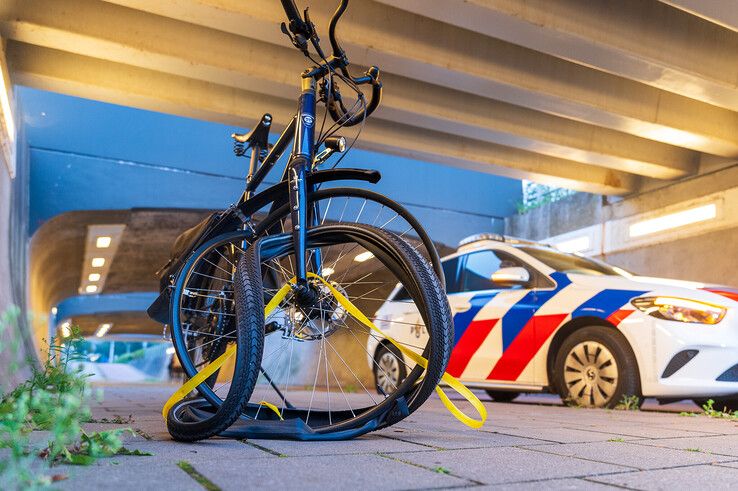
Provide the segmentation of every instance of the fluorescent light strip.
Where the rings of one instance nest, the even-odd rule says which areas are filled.
[[[652,234],[680,227],[713,219],[717,216],[717,208],[715,203],[697,207],[661,216],[656,218],[639,221],[629,226],[629,237],[638,237]]]
[[[11,108],[9,94],[9,88],[6,86],[5,71],[0,67],[0,105],[2,109],[3,116],[8,133],[8,135],[11,145],[15,140],[15,123]]]
[[[107,323],[103,323],[105,324],[101,324],[95,334],[96,337],[100,338],[104,336],[111,329],[112,325],[113,324]]]
[[[96,247],[99,248],[109,248],[112,242],[112,237],[108,236],[98,236],[96,239]]]
[[[85,258],[82,266],[80,287],[78,291],[82,294],[101,294],[105,287],[106,281],[126,227],[124,224],[97,224],[95,225],[88,225],[85,246]]]

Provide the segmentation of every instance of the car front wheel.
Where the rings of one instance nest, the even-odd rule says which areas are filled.
[[[373,370],[375,379],[375,383],[378,393],[388,395],[395,391],[406,376],[406,368],[401,352],[393,345],[380,345],[375,355]]]
[[[557,354],[554,366],[554,383],[560,395],[566,404],[584,407],[596,407],[613,408],[621,403],[626,403],[630,408],[640,406],[640,387],[637,363],[628,343],[616,329],[600,326],[592,326],[579,329],[565,339]]]

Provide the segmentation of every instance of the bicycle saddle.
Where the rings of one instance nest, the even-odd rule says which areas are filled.
[[[257,146],[261,149],[266,149],[268,146],[268,141],[269,131],[273,117],[268,113],[263,115],[259,123],[247,133],[243,134],[234,133],[230,136],[238,143],[245,144],[249,146]]]

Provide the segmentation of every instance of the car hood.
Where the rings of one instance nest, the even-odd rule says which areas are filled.
[[[634,290],[647,292],[658,295],[671,295],[717,303],[726,304],[726,299],[734,306],[738,306],[738,289],[732,287],[689,281],[643,276],[622,277],[618,276],[595,276],[576,274],[567,274],[572,283],[581,287],[605,289]]]

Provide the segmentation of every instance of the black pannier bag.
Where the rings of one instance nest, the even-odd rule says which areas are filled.
[[[170,324],[170,309],[171,289],[173,282],[190,253],[202,245],[205,241],[224,232],[237,229],[241,222],[234,214],[232,208],[224,211],[214,212],[197,224],[181,233],[175,241],[170,252],[170,259],[155,274],[159,278],[160,288],[160,294],[147,310],[148,317],[163,324]]]

